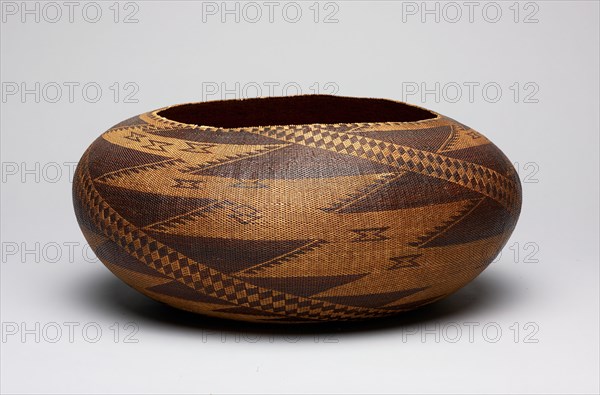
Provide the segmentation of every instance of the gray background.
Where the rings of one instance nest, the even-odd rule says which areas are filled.
[[[76,2],[72,21],[60,1],[61,16],[44,3],[26,2],[33,14],[23,13],[21,2],[3,2],[1,32],[1,159],[2,163],[1,206],[1,390],[5,393],[281,393],[285,392],[470,393],[599,393],[598,153],[599,139],[599,4],[595,1],[477,2],[470,22],[465,3],[342,1],[316,4],[320,12],[315,23],[314,2],[297,2],[303,16],[293,24],[295,5],[279,1],[271,23],[264,2],[257,2],[263,18],[254,22],[256,8],[238,2],[239,16],[206,14],[222,3],[143,1],[116,4]],[[89,254],[72,212],[69,172],[93,139],[119,121],[144,111],[181,102],[295,92],[294,86],[303,92],[391,98],[423,105],[467,124],[493,140],[516,164],[523,180],[524,198],[522,217],[509,243],[496,262],[467,287],[440,303],[396,318],[352,326],[328,325],[317,329],[250,326],[181,313],[162,306],[128,288]],[[438,94],[420,95],[422,87],[434,90],[439,83]],[[423,7],[440,11],[436,14],[422,14]],[[38,94],[21,95],[23,89],[37,90]],[[476,84],[471,98],[466,84]],[[97,7],[103,15],[94,22]],[[71,98],[66,84],[74,86]],[[416,85],[420,94],[409,94]]]

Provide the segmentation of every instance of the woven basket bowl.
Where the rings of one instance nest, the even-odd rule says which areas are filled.
[[[365,319],[392,315],[439,300],[463,287],[489,265],[506,243],[517,222],[521,206],[521,185],[517,174],[508,158],[482,134],[449,118],[422,108],[391,100],[315,95],[220,101],[176,105],[135,116],[110,128],[88,147],[77,168],[73,189],[75,213],[84,235],[100,260],[120,279],[147,296],[183,310],[236,320],[270,322],[305,322]]]

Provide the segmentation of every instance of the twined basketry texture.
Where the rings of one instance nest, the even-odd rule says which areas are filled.
[[[161,109],[128,119],[105,132],[86,150],[77,169],[73,188],[75,211],[83,233],[101,261],[123,281],[152,298],[184,310],[247,321],[304,322],[374,318],[395,314],[441,299],[465,285],[487,267],[507,241],[516,224],[521,205],[521,184],[511,163],[498,148],[477,131],[440,114],[422,121],[287,125],[225,128],[182,123],[162,117]]]

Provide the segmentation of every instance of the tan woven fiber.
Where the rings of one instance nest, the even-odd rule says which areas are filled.
[[[123,121],[102,134],[85,152],[77,168],[73,191],[75,212],[84,235],[102,262],[123,281],[151,298],[188,311],[238,320],[269,322],[304,322],[363,319],[393,315],[438,300],[460,289],[485,269],[505,245],[517,222],[521,206],[521,188],[518,175],[507,157],[482,134],[445,116],[414,106],[389,100],[314,95],[183,104],[153,111]]]

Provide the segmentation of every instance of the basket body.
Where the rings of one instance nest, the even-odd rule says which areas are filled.
[[[128,119],[105,132],[85,152],[76,171],[73,189],[76,216],[85,237],[101,261],[119,278],[149,297],[178,308],[207,315],[248,321],[299,322],[366,319],[391,315],[439,300],[464,286],[486,268],[504,246],[515,227],[521,207],[521,188],[517,173],[505,155],[483,135],[445,116],[414,122],[378,122],[266,126],[230,128],[209,127],[180,123],[161,116],[159,110]]]

